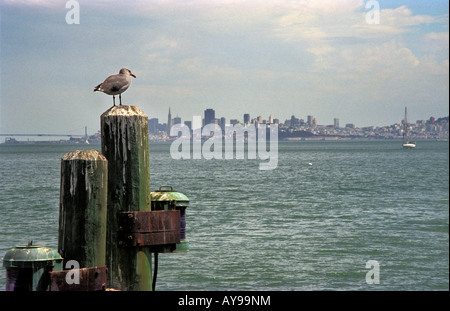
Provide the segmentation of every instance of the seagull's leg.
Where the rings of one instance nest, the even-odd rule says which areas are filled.
[[[115,106],[115,96],[113,94],[113,106]]]
[[[122,105],[121,100],[121,94],[119,94],[120,104],[121,105]]]

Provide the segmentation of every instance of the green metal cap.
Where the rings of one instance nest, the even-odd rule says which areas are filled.
[[[172,186],[161,186],[159,190],[157,191],[151,192],[151,200],[154,201],[174,201],[175,205],[177,206],[184,207],[188,207],[189,205],[189,200],[187,196],[181,193],[177,192],[173,190]],[[166,187],[166,190],[162,189]]]
[[[47,262],[48,264],[56,262],[62,262],[63,259],[57,251],[47,247],[36,245],[32,245],[32,240],[26,245],[19,245],[7,251],[3,259],[3,267],[8,268],[32,268],[35,263],[42,263]]]
[[[174,252],[188,252],[189,250],[189,241],[185,239],[183,240],[181,240],[180,243],[176,244],[176,250],[175,248]]]

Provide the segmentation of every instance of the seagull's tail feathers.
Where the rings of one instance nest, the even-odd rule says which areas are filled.
[[[94,92],[98,91],[102,91],[101,88],[102,83],[101,83],[94,88]]]

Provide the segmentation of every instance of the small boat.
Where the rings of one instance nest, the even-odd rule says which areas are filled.
[[[408,149],[414,148],[416,147],[416,143],[414,142],[408,141],[402,144],[403,148]]]
[[[402,145],[404,149],[412,149],[416,147],[416,142],[408,140],[408,134],[409,126],[407,120],[407,107],[405,107],[405,117],[403,121],[403,140]]]

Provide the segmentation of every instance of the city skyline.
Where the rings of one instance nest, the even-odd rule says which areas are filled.
[[[354,123],[357,127],[392,124],[402,119],[404,106],[408,106],[410,120],[416,120],[431,116],[440,117],[449,115],[449,5],[448,1],[436,0],[432,4],[416,0],[368,1],[363,0],[271,1],[192,0],[144,1],[79,1],[79,12],[64,5],[70,1],[52,0],[27,1],[23,0],[5,0],[0,2],[1,47],[0,133],[49,133],[66,132],[86,126],[90,129],[99,128],[99,116],[110,107],[112,100],[107,94],[93,92],[93,87],[123,67],[129,68],[137,77],[122,97],[123,104],[137,106],[150,117],[166,118],[169,106],[173,115],[188,120],[208,108],[214,109],[217,115],[227,119],[240,118],[246,113],[267,119],[271,115],[282,121],[294,116],[304,118],[312,114],[321,124],[333,124],[333,118],[339,118],[341,124]],[[72,23],[71,18],[78,14],[79,23]],[[375,9],[379,20],[374,19]]]
[[[356,127],[355,122],[341,122],[340,118],[334,117],[330,122],[322,123],[312,114],[308,114],[303,117],[293,114],[290,118],[283,120],[272,114],[265,118],[259,114],[253,117],[250,113],[243,113],[241,118],[237,117],[231,118],[229,119],[222,116],[216,117],[216,111],[212,108],[205,108],[202,114],[195,114],[189,119],[184,119],[180,117],[175,113],[176,117],[171,118],[171,110],[169,106],[169,112],[166,118],[173,121],[176,118],[180,120],[178,123],[191,122],[194,116],[201,116],[203,121],[203,125],[209,123],[215,123],[210,121],[213,119],[217,121],[215,122],[220,125],[221,118],[225,118],[227,124],[233,124],[233,121],[237,121],[242,124],[249,124],[258,118],[265,123],[276,123],[283,124],[294,117],[301,123],[304,123],[309,125],[326,126],[336,126],[351,124]],[[412,124],[433,119],[449,117],[449,115],[444,116],[428,116],[428,117],[415,120],[408,119],[408,123]],[[370,127],[372,126],[377,127],[390,126],[396,124],[402,124],[404,118],[403,114],[400,120],[391,124],[373,124],[362,127]],[[154,119],[160,120],[165,118],[149,117],[149,120]],[[169,127],[177,122],[168,123],[159,123],[162,124],[169,124]],[[269,122],[270,118],[274,120],[278,120],[278,122]]]
[[[175,117],[172,117],[172,112],[170,106],[166,117],[161,118],[155,117],[149,117],[149,127],[150,133],[156,133],[156,130],[159,126],[159,131],[166,132],[175,124],[180,123],[187,124],[190,129],[193,116],[200,116],[203,122],[202,127],[206,124],[205,112],[207,111],[213,114],[215,122],[223,128],[223,124],[234,124],[238,123],[243,124],[251,124],[259,118],[261,120],[257,123],[274,123],[284,125],[294,117],[299,123],[295,125],[305,125],[312,126],[342,128],[346,127],[361,128],[368,128],[372,127],[376,128],[383,127],[389,127],[395,125],[401,125],[403,121],[403,118],[396,123],[379,125],[374,124],[362,127],[356,126],[354,122],[347,122],[343,123],[339,118],[333,118],[332,122],[324,123],[319,122],[313,115],[309,114],[304,118],[293,115],[288,119],[282,120],[271,114],[266,119],[259,115],[252,117],[251,114],[247,113],[242,114],[242,118],[234,118],[228,119],[224,117],[215,118],[215,110],[211,108],[205,108],[202,114],[194,114],[190,119],[186,120],[180,117],[175,112]],[[95,130],[91,130],[87,134],[88,126],[81,126],[73,132],[50,132],[46,133],[30,132],[0,132],[3,136],[7,134],[13,138],[15,133],[22,136],[25,134],[36,135],[41,134],[43,141],[46,135],[50,135],[46,139],[51,140],[51,136],[83,136],[81,129],[85,135],[92,135],[98,132],[100,130],[94,127]],[[408,119],[408,124],[415,124],[443,118],[447,118],[450,116],[430,116],[426,118],[415,120]],[[270,118],[277,121],[275,122],[268,122]],[[245,122],[247,118],[249,122]],[[29,138],[33,136],[25,136]],[[155,124],[155,120],[158,122]]]
[[[278,131],[280,140],[318,139],[338,139],[361,138],[394,139],[398,139],[403,136],[405,121],[409,126],[410,136],[415,139],[448,139],[449,135],[449,116],[436,118],[434,117],[413,121],[407,120],[405,115],[402,121],[394,124],[382,126],[369,126],[360,128],[351,123],[347,123],[341,127],[339,118],[334,118],[333,124],[329,125],[318,124],[317,120],[313,115],[308,115],[306,120],[293,116],[283,122],[278,119],[271,116],[267,119],[264,119],[260,116],[253,118],[247,113],[243,114],[243,119],[230,119],[228,122],[224,117],[216,116],[213,109],[209,108],[204,110],[204,116],[198,116],[202,121],[202,128],[210,123],[216,123],[222,130],[222,132],[226,132],[227,125],[233,127],[237,124],[242,124],[244,127],[275,124],[279,127]],[[170,132],[172,128],[170,124],[179,124],[183,123],[192,131],[192,122],[188,120],[182,122],[181,118],[177,117],[175,121],[171,122],[171,114],[169,109],[168,119],[168,123],[159,123],[159,118],[149,118],[149,133],[152,140],[169,140],[174,137]]]
[[[247,113],[243,114],[243,119],[231,119],[227,122],[225,117],[220,117],[216,118],[214,109],[206,108],[203,116],[192,116],[199,117],[202,122],[202,128],[209,123],[215,123],[224,131],[226,126],[240,124],[247,126],[254,126],[275,124],[280,127],[279,140],[297,140],[301,138],[309,140],[325,139],[367,138],[390,139],[399,139],[403,133],[403,128],[405,119],[390,125],[378,126],[356,127],[354,123],[347,123],[341,127],[339,118],[333,118],[333,124],[319,124],[314,116],[308,115],[306,120],[297,118],[293,115],[288,119],[282,121],[270,115],[268,119],[264,119],[260,116],[253,118]],[[410,127],[412,139],[449,139],[449,116],[436,118],[432,116],[430,118],[413,121],[409,120],[407,121]],[[170,133],[171,126],[184,123],[192,132],[192,120],[183,120],[179,116],[172,118],[170,106],[167,117],[167,123],[160,123],[159,118],[148,118],[148,123],[149,135],[151,141],[170,140],[174,138]],[[9,144],[13,143],[40,142],[50,141],[57,142],[52,137],[59,136],[71,136],[69,141],[78,142],[84,142],[88,138],[93,141],[100,142],[100,129],[93,134],[89,134],[87,127],[84,127],[85,135],[73,134],[53,135],[55,134],[26,135],[20,134],[21,138],[15,139],[17,136],[0,133],[0,136],[10,136],[5,138],[5,142]],[[33,136],[41,136],[39,140],[35,140]]]

